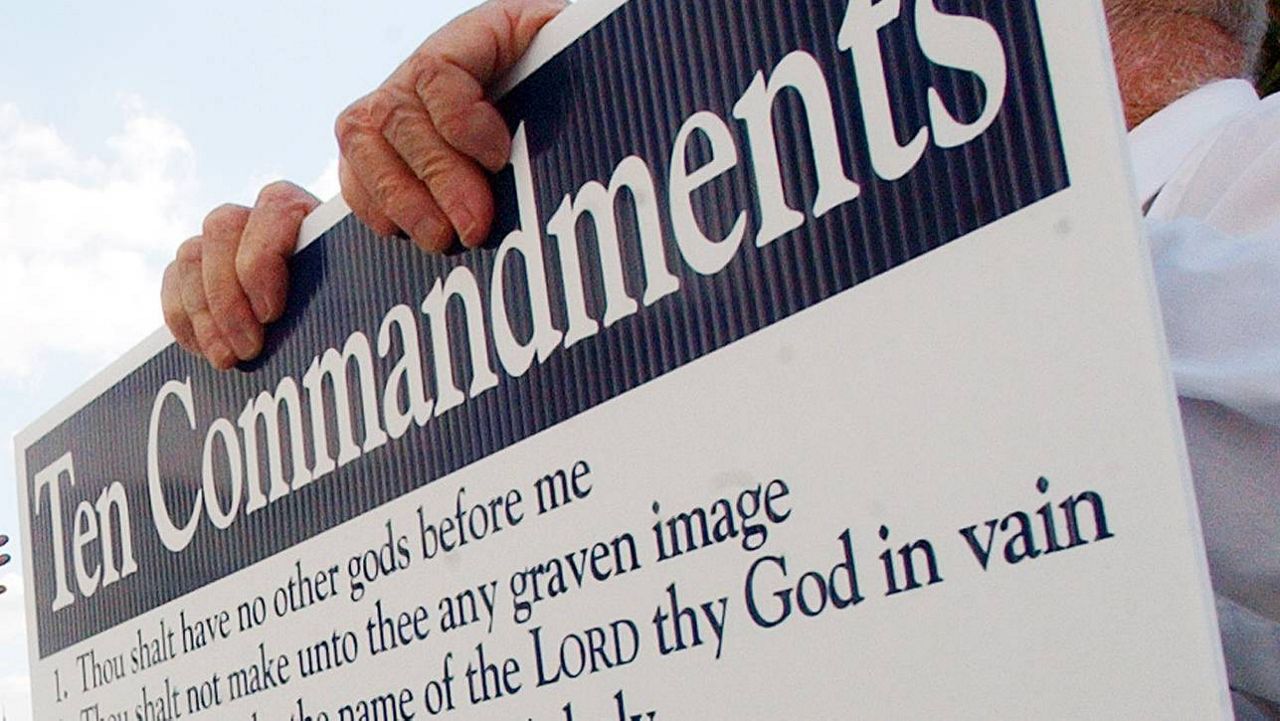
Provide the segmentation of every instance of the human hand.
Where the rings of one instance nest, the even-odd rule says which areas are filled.
[[[0,554],[0,567],[8,564],[11,559],[8,554]],[[0,548],[2,548],[8,543],[9,539],[6,535],[0,534]],[[3,594],[7,589],[2,585],[0,585],[0,594]]]
[[[263,346],[264,325],[279,318],[284,311],[288,277],[288,261],[295,249],[302,221],[320,203],[311,193],[283,180],[263,187],[253,209],[231,204],[220,206],[205,217],[201,234],[181,244],[175,259],[165,270],[161,294],[165,321],[180,346],[207,359],[215,368],[225,369],[258,356]]]
[[[340,113],[334,130],[340,147],[339,174],[343,197],[354,213],[376,232],[388,236],[402,229],[420,247],[437,253],[449,249],[456,235],[466,247],[476,247],[486,239],[494,216],[494,202],[485,173],[501,171],[509,159],[512,141],[505,122],[487,95],[490,86],[502,77],[524,53],[538,31],[567,5],[564,0],[489,0],[434,33],[375,90]]]

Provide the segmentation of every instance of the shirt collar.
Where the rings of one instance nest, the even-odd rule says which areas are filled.
[[[1177,170],[1205,140],[1213,136],[1229,119],[1258,102],[1258,95],[1250,83],[1240,78],[1213,82],[1187,94],[1146,119],[1128,134],[1140,205],[1145,208]]]

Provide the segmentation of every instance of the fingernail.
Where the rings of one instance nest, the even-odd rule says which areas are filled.
[[[7,554],[0,554],[0,566],[7,564],[12,558]]]
[[[260,341],[261,327],[254,325],[245,325],[236,329],[231,335],[231,341],[234,347],[235,360],[249,360],[256,356],[260,348]]]
[[[510,160],[510,148],[506,145],[496,145],[487,150],[484,162],[486,169],[493,173],[498,173],[504,169]]]
[[[0,535],[0,547],[5,546],[9,541],[9,537],[6,535]]]
[[[0,594],[2,594],[6,592],[7,590],[8,589],[4,586],[0,585]]]
[[[276,320],[278,312],[274,306],[274,302],[267,295],[254,294],[250,296],[250,305],[255,317],[259,323],[265,324]]]
[[[419,245],[433,252],[440,252],[448,248],[448,227],[443,225],[431,218],[425,218],[414,227],[411,233],[413,240]]]
[[[241,342],[247,352],[247,356],[241,356],[246,360],[252,359],[258,355],[262,349],[264,330],[260,324],[241,328]]]
[[[232,367],[236,361],[236,357],[226,345],[221,340],[212,342],[207,350],[207,357],[211,365],[218,370],[226,370]]]
[[[477,217],[470,209],[464,206],[455,210],[454,216],[459,238],[465,247],[474,247],[480,243],[481,239],[477,238],[480,230],[478,226]]]

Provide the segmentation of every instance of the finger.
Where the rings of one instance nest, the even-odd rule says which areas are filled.
[[[458,151],[478,161],[494,173],[501,169],[509,159],[511,139],[505,122],[487,96],[486,88],[506,73],[525,53],[539,30],[567,6],[562,0],[493,0],[458,18],[426,41],[407,64],[406,72],[413,73],[415,89],[442,137]]]
[[[524,55],[537,33],[568,5],[564,0],[491,0],[451,22],[424,42],[416,55],[423,56],[437,55],[462,69],[484,87],[501,78]]]
[[[505,121],[486,96],[484,86],[461,67],[442,58],[429,64],[429,69],[420,74],[416,83],[416,91],[439,135],[455,150],[477,161],[492,172],[499,172],[509,160],[511,149],[511,136]]]
[[[175,259],[165,270],[162,283],[161,298],[165,323],[180,346],[192,353],[198,353],[199,349],[194,332],[182,301],[179,266],[182,261]],[[193,239],[186,242],[198,241],[198,239]]]
[[[391,114],[391,109],[403,101],[386,89],[379,89],[346,110],[338,117],[337,130],[340,149],[349,162],[349,167],[368,193],[373,204],[397,226],[407,232],[414,241],[425,249],[438,252],[447,249],[451,242],[452,230],[447,218],[432,198],[425,185],[410,169],[382,135],[382,124]]]
[[[419,179],[426,183],[433,199],[447,217],[458,237],[467,247],[477,247],[487,236],[493,213],[493,201],[487,179],[479,165],[450,146],[436,131],[425,112],[411,104],[394,111],[384,130],[384,136]]]
[[[399,228],[376,207],[363,184],[351,169],[345,156],[339,155],[339,180],[343,198],[354,214],[379,235],[388,236],[395,234]]]
[[[250,215],[249,208],[229,204],[218,207],[206,217],[203,227],[202,272],[208,309],[223,339],[240,360],[250,360],[261,351],[263,330],[240,284],[236,269],[236,258],[243,233]]]
[[[205,293],[201,258],[198,256],[194,259],[187,259],[179,265],[179,285],[181,289],[184,308],[195,332],[199,352],[216,368],[227,369],[234,365],[236,357],[222,337],[209,311]]]
[[[287,293],[288,261],[297,245],[300,227],[306,216],[321,203],[318,199],[305,190],[291,183],[282,181],[267,185],[260,192],[254,208],[250,213],[241,238],[235,261],[236,274],[256,321],[263,324],[277,320],[283,312]]]

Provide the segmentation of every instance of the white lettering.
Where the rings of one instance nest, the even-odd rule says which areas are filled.
[[[148,483],[150,506],[154,523],[161,540],[168,550],[179,553],[189,544],[197,528],[200,518],[202,503],[201,491],[197,491],[190,515],[185,525],[180,528],[176,526],[168,510],[159,465],[159,428],[161,415],[167,398],[173,397],[180,401],[186,413],[192,430],[196,429],[191,387],[189,378],[184,381],[169,381],[160,390],[153,405],[148,438]]]
[[[861,187],[847,177],[843,165],[841,143],[837,132],[828,83],[819,64],[813,56],[803,51],[795,51],[785,57],[775,68],[766,82],[763,72],[758,72],[745,93],[734,107],[734,116],[746,124],[761,211],[761,223],[755,243],[761,248],[804,224],[805,216],[787,204],[781,176],[781,166],[773,120],[773,109],[777,98],[785,87],[798,92],[804,104],[818,184],[818,190],[813,209],[814,217],[821,217],[831,210],[858,197]]]
[[[669,187],[670,197],[669,201],[675,238],[685,262],[701,275],[714,275],[727,266],[739,249],[746,230],[746,212],[741,211],[728,235],[720,241],[712,241],[703,231],[693,210],[691,197],[694,192],[737,165],[738,151],[729,128],[720,117],[704,110],[695,114],[686,121],[677,136],[671,156]],[[711,160],[691,171],[687,165],[687,146],[696,131],[710,142]]]
[[[442,284],[438,279],[420,307],[429,319],[435,372],[437,397],[436,416],[462,404],[466,398],[456,385],[451,357],[451,348],[447,317],[448,299],[454,297],[462,300],[464,320],[467,330],[472,379],[469,393],[472,398],[498,385],[498,379],[490,364],[488,343],[484,322],[483,308],[475,277],[466,266],[457,266]]]
[[[915,8],[916,29],[923,52],[934,64],[969,72],[977,76],[985,90],[983,109],[977,119],[968,124],[959,122],[946,107],[937,91],[932,87],[928,89],[928,105],[935,143],[944,148],[956,147],[972,140],[988,129],[998,115],[1005,96],[1007,80],[1007,61],[1001,42],[994,29],[987,23],[972,17],[944,14],[937,9],[933,0],[917,0]]]
[[[235,522],[243,495],[242,488],[243,481],[241,452],[234,426],[226,418],[219,418],[209,427],[204,444],[202,458],[202,489],[209,518],[216,528],[224,530]],[[226,509],[222,508],[218,492],[214,464],[214,444],[217,439],[221,440],[226,462],[229,468],[229,480],[230,498]],[[261,507],[266,504],[259,489],[251,482],[249,512],[254,510],[253,499],[255,491]],[[270,500],[275,501],[280,497],[273,492]],[[280,495],[288,492],[286,487]]]
[[[524,125],[520,124],[514,136],[511,162],[514,172],[521,225],[503,240],[495,257],[490,287],[492,333],[500,361],[510,377],[521,377],[531,365],[536,354],[538,361],[543,362],[560,344],[563,334],[552,325],[538,211]],[[505,290],[506,265],[513,253],[519,254],[523,261],[522,266],[533,329],[530,339],[524,344],[515,338],[511,325]]]
[[[291,490],[304,486],[313,480],[306,461],[301,400],[296,381],[286,376],[279,383],[274,395],[265,391],[246,404],[238,419],[238,423],[244,435],[244,446],[248,483],[249,502],[246,511],[251,513],[286,495]],[[284,478],[280,425],[280,413],[282,409],[287,414],[291,455],[292,479],[287,483]],[[264,497],[259,468],[259,442],[256,435],[260,420],[263,428],[266,447],[269,484],[268,495]],[[237,470],[240,455],[237,449]]]
[[[389,435],[394,439],[398,439],[406,433],[413,422],[422,427],[430,420],[434,404],[426,395],[418,325],[412,309],[402,304],[394,307],[386,314],[378,334],[377,347],[379,357],[386,358],[391,349],[391,336],[393,327],[398,333],[401,356],[389,375],[383,394],[383,414]],[[400,399],[402,395],[407,399],[408,407],[402,410]]]
[[[329,455],[323,382],[328,377],[334,393],[334,412],[339,438],[338,468],[361,456],[361,448],[355,444],[348,378],[348,369],[353,360],[356,365],[362,403],[362,421],[364,429],[363,453],[374,450],[387,443],[387,436],[380,425],[378,397],[371,350],[366,334],[356,331],[348,337],[341,353],[334,349],[327,349],[321,358],[314,359],[302,380],[309,397],[316,464],[311,473],[315,480],[334,470],[334,464]],[[249,510],[255,510],[251,502]]]
[[[898,18],[901,8],[901,0],[850,0],[838,39],[839,47],[851,53],[864,120],[864,127],[873,168],[878,176],[886,180],[900,179],[918,163],[928,144],[928,128],[920,128],[906,145],[899,145],[888,90],[878,31]]]
[[[39,500],[42,489],[48,488],[49,505],[54,558],[55,594],[51,610],[56,611],[72,604],[75,599],[69,588],[66,569],[63,522],[61,512],[61,489],[62,475],[66,475],[70,481],[69,485],[75,486],[74,465],[72,454],[68,452],[34,475],[34,492],[36,496],[35,515],[39,516],[41,507]]]

